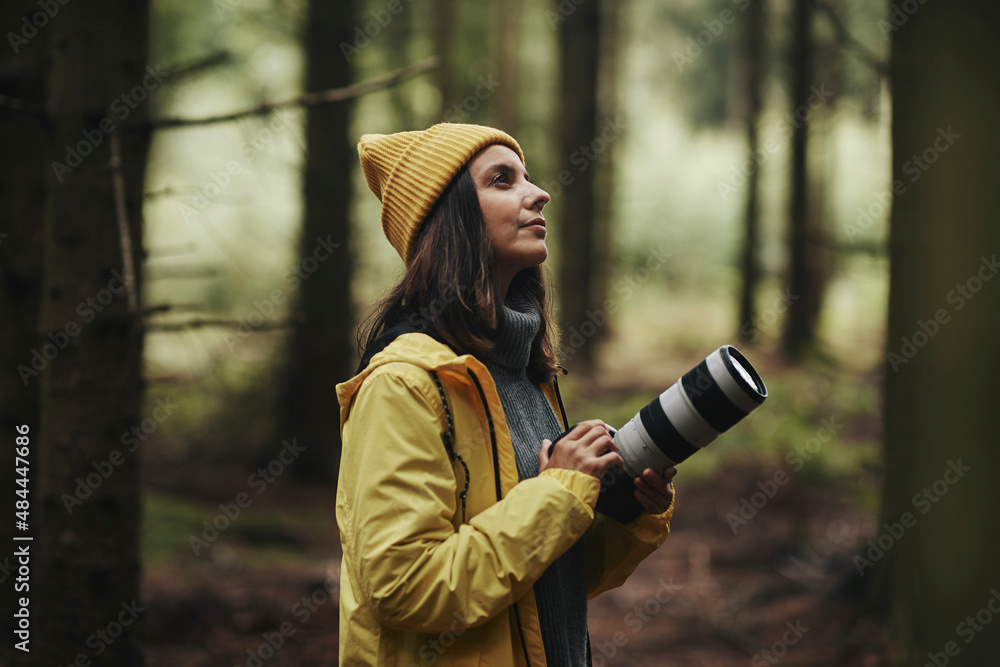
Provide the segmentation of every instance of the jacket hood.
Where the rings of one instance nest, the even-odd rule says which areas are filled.
[[[346,420],[355,395],[366,378],[378,369],[388,364],[398,362],[410,363],[426,370],[441,373],[452,373],[468,381],[468,371],[472,370],[481,378],[489,377],[488,369],[471,354],[458,355],[449,347],[424,333],[411,332],[400,334],[380,351],[373,355],[368,363],[352,378],[335,386],[340,407],[340,417],[341,429]]]

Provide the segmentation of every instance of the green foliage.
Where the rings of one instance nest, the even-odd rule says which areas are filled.
[[[223,513],[217,503],[199,502],[180,496],[150,493],[145,496],[142,541],[143,562],[149,567],[194,561],[222,566],[259,567],[282,566],[294,567],[314,562],[313,551],[318,545],[329,555],[329,545],[336,530],[327,507],[271,498],[268,491],[259,496],[250,490],[251,503],[241,509],[234,520],[218,519]],[[214,533],[204,525],[215,521],[228,527]],[[204,539],[207,546],[199,545],[196,556],[191,544],[192,539]],[[232,505],[235,495],[224,503]]]

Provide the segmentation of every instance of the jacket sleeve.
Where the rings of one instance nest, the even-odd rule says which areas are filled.
[[[369,600],[378,621],[399,630],[430,632],[474,626],[492,618],[523,596],[549,565],[583,535],[592,522],[600,483],[595,477],[571,470],[550,470],[516,485],[504,498],[456,529],[452,523],[456,510],[456,475],[440,437],[445,424],[441,399],[427,371],[409,364],[391,364],[396,372],[375,371],[360,387],[345,425],[337,508],[346,566],[361,595]],[[488,478],[492,492],[493,471],[471,471],[473,483]]]
[[[669,533],[674,504],[674,500],[663,514],[651,515],[644,511],[632,522],[626,525],[597,512],[594,522],[586,534],[587,556],[587,596],[591,599],[604,592],[622,585],[640,563],[661,545]]]

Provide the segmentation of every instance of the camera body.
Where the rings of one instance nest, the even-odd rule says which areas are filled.
[[[624,468],[612,467],[604,473],[596,510],[623,523],[632,522],[644,508],[634,497],[634,480],[647,468],[659,471],[682,462],[730,428],[763,403],[767,396],[767,390],[757,371],[735,347],[727,344],[717,349],[641,410],[623,427],[610,433],[624,462]],[[554,450],[554,441],[548,454]]]

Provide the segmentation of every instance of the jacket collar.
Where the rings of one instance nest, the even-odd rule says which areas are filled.
[[[485,365],[471,354],[458,355],[449,347],[424,333],[412,332],[401,334],[372,357],[365,367],[352,378],[336,386],[337,395],[341,410],[341,426],[345,422],[354,396],[366,378],[379,367],[396,362],[404,362],[412,364],[429,371],[435,371],[441,374],[452,374],[463,382],[470,382],[469,371],[474,372],[483,384],[492,384],[492,379]]]

